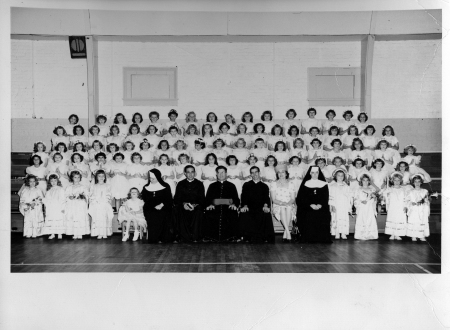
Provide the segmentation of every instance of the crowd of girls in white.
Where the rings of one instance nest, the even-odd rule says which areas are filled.
[[[371,124],[366,113],[360,112],[354,121],[352,110],[344,111],[343,121],[335,121],[336,112],[332,109],[326,112],[326,120],[315,119],[317,111],[311,107],[307,111],[308,119],[298,120],[296,111],[290,108],[286,113],[286,119],[279,123],[274,122],[271,111],[264,111],[259,120],[255,120],[252,113],[246,111],[238,121],[230,114],[226,114],[222,121],[211,111],[203,124],[198,123],[195,112],[189,112],[183,122],[179,121],[177,110],[168,111],[169,122],[159,123],[159,112],[149,112],[150,124],[144,124],[141,113],[134,113],[130,122],[119,112],[109,124],[106,115],[97,115],[95,124],[85,132],[85,128],[78,124],[78,116],[70,115],[68,124],[55,127],[51,140],[51,146],[47,146],[41,141],[35,142],[30,166],[26,170],[27,177],[20,191],[20,209],[25,218],[24,236],[32,238],[46,233],[52,238],[65,234],[77,239],[89,234],[100,239],[112,235],[113,208],[119,213],[119,220],[145,227],[139,193],[148,180],[148,170],[158,168],[174,194],[177,182],[184,179],[184,168],[188,163],[195,166],[198,180],[203,181],[206,190],[210,183],[216,180],[215,168],[220,164],[228,167],[228,180],[236,185],[239,195],[245,181],[251,180],[249,169],[255,165],[260,168],[263,181],[270,185],[277,180],[275,167],[286,164],[289,178],[297,191],[309,166],[318,165],[329,183],[330,197],[330,210],[332,214],[331,235],[345,239],[349,232],[349,213],[356,207],[355,239],[376,239],[379,235],[376,221],[377,203],[386,203],[387,217],[385,233],[398,240],[403,236],[424,240],[428,235],[429,200],[428,191],[420,185],[431,181],[430,177],[420,166],[421,156],[416,155],[415,145],[404,147],[405,157],[401,158],[399,151],[399,142],[391,125],[382,128],[382,138],[375,137],[376,128]],[[41,205],[45,204],[45,220]]]

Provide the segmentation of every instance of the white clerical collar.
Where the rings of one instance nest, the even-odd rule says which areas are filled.
[[[195,178],[191,180],[187,179],[188,182],[192,182],[196,179]]]
[[[262,180],[259,179],[258,181],[252,180],[256,185],[258,183]]]
[[[309,179],[305,184],[306,187],[311,188],[321,188],[327,184],[326,182],[316,179]]]

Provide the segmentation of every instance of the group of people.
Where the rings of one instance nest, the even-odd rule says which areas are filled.
[[[88,234],[102,238],[112,235],[113,212],[118,210],[118,221],[126,223],[124,240],[128,240],[131,223],[136,230],[133,239],[137,241],[140,231],[148,231],[149,242],[188,241],[273,241],[272,216],[284,226],[283,241],[291,241],[290,226],[294,223],[302,241],[331,242],[331,237],[346,239],[349,232],[349,215],[356,208],[355,239],[376,239],[379,235],[376,221],[377,204],[385,204],[388,215],[385,232],[394,240],[406,236],[423,240],[428,236],[429,194],[420,185],[432,179],[422,168],[414,145],[405,146],[405,157],[400,157],[399,144],[392,126],[383,126],[381,139],[374,137],[375,129],[364,112],[359,113],[355,122],[351,110],[344,111],[342,122],[335,121],[335,110],[327,110],[325,122],[315,119],[317,111],[310,107],[307,120],[296,120],[296,110],[288,109],[284,122],[274,123],[271,111],[264,111],[260,121],[254,123],[251,112],[244,112],[239,125],[230,113],[220,123],[215,113],[208,113],[206,122],[200,125],[194,112],[188,112],[185,123],[177,122],[178,112],[173,109],[168,112],[169,121],[160,124],[158,112],[149,112],[150,124],[144,126],[142,114],[134,113],[130,126],[122,113],[115,114],[112,126],[107,125],[107,116],[99,114],[87,137],[75,114],[70,116],[68,125],[55,127],[49,152],[42,140],[35,143],[24,185],[20,191],[20,210],[25,215],[24,237],[34,237],[44,234],[60,238],[62,234],[71,235],[76,239]]]

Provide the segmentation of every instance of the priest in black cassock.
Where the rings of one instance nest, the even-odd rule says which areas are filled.
[[[234,184],[226,180],[227,176],[227,169],[223,166],[218,166],[216,169],[217,181],[210,184],[207,191],[205,205],[207,205],[203,225],[203,230],[204,242],[225,242],[223,241],[235,242],[239,239],[238,216],[238,207],[240,203],[236,187]]]
[[[201,232],[203,216],[203,211],[205,204],[205,192],[203,183],[195,178],[196,174],[195,168],[191,165],[187,165],[184,169],[184,173],[186,178],[177,184],[174,198],[175,208],[174,212],[175,222],[177,229],[178,239],[184,242],[198,242],[201,237]]]
[[[256,166],[250,167],[250,174],[253,180],[244,183],[241,196],[240,223],[245,241],[249,241],[253,243],[268,242],[272,243],[275,239],[275,235],[270,207],[271,203],[270,200],[269,187],[260,180],[260,169]]]

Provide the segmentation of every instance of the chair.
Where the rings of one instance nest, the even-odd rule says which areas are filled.
[[[122,238],[124,237],[126,230],[126,221],[123,221],[122,224],[121,228],[122,232]],[[134,227],[134,223],[130,225],[129,231],[130,233],[134,233],[135,229]],[[141,226],[140,231],[139,239],[140,238],[142,240],[144,232],[143,228]],[[148,239],[148,231],[149,230],[145,231],[146,235],[146,239]]]

